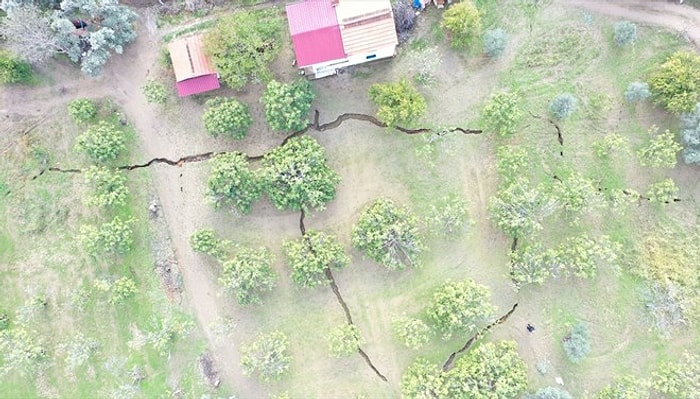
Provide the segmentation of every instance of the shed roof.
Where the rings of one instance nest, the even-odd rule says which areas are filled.
[[[334,7],[331,0],[307,0],[286,5],[287,17],[297,62],[297,66],[301,68],[319,63],[341,59],[346,57]]]
[[[176,86],[179,97],[183,97],[201,93],[217,89],[220,87],[218,76],[215,74],[210,74],[187,79],[182,81],[176,82]]]
[[[290,33],[293,36],[300,33],[304,33],[334,26],[338,26],[336,12],[331,0],[307,0],[289,4],[285,7],[289,25]]]
[[[172,62],[177,82],[196,77],[207,75],[216,74],[217,72],[213,67],[211,62],[204,52],[203,34],[196,35],[182,38],[172,41],[168,46],[168,48]]]

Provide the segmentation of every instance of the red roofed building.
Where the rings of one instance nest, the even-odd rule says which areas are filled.
[[[305,0],[286,6],[287,17],[295,53],[297,66],[310,78],[318,78],[335,74],[341,68],[374,60],[393,56],[398,43],[390,0]]]
[[[170,43],[168,47],[176,78],[176,85],[179,97],[183,97],[218,89],[220,86],[218,75],[207,56],[204,54],[203,35],[200,34],[175,40]]]

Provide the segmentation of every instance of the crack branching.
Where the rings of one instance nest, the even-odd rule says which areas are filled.
[[[535,114],[532,112],[528,110],[528,113],[533,117],[539,119],[547,120],[549,123],[555,127],[557,135],[557,139],[559,143],[562,148],[560,151],[560,156],[564,157],[563,156],[563,150],[564,142],[562,130],[558,124],[553,120],[548,118],[545,118],[541,115]]]
[[[330,268],[331,267],[325,267],[324,273],[332,290],[336,297],[338,302],[343,310],[348,324],[355,325],[349,308],[347,304],[344,300]],[[379,378],[388,383],[388,380],[377,368],[373,363],[367,353],[360,347],[358,347],[358,353]],[[315,254],[315,250],[309,240],[306,240],[306,228],[304,223],[305,215],[304,207],[301,207],[299,225],[303,239],[305,239],[308,247],[312,254]]]
[[[294,132],[285,137],[279,146],[283,146],[287,144],[290,139],[304,134],[310,129],[320,132],[323,132],[337,128],[344,122],[348,120],[357,120],[369,122],[379,127],[387,128],[386,124],[380,121],[374,116],[358,113],[344,113],[337,117],[334,121],[323,124],[319,123],[320,115],[319,111],[315,109],[314,116],[314,123],[305,128]],[[218,154],[228,153],[226,151],[216,152],[212,151],[199,154],[184,156],[178,159],[174,160],[162,157],[154,158],[144,163],[138,164],[117,166],[117,169],[128,171],[149,167],[156,164],[162,164],[180,167],[187,163],[195,163],[208,160]],[[459,132],[465,134],[481,134],[483,130],[457,127],[441,130],[436,134],[443,135],[455,132]],[[48,167],[32,178],[35,179],[42,175],[45,171],[65,173],[81,173],[83,170],[75,168],[65,169],[58,167]],[[411,129],[397,126],[393,128],[403,133],[411,135],[427,133],[434,131],[434,129],[428,128],[421,128]],[[266,154],[252,156],[247,156],[248,161],[260,161]]]
[[[442,371],[446,372],[452,369],[455,360],[457,356],[465,352],[479,339],[487,332],[492,328],[506,321],[510,317],[517,307],[519,303],[515,303],[511,309],[505,314],[490,324],[483,328],[479,331],[464,344],[459,350],[453,353],[449,356],[447,360],[442,367]]]

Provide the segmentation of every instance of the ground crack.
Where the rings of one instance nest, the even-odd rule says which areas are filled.
[[[309,129],[320,132],[323,132],[337,128],[343,123],[348,120],[356,120],[368,122],[382,128],[387,128],[386,124],[380,121],[375,117],[370,115],[358,113],[344,113],[340,115],[334,120],[328,123],[322,124],[319,123],[320,115],[319,111],[315,109],[314,116],[314,122],[306,128],[296,131],[286,136],[279,146],[284,146],[292,138],[305,134]],[[115,169],[129,171],[149,167],[156,164],[162,164],[180,167],[187,163],[195,163],[205,161],[210,159],[215,155],[228,153],[225,151],[218,152],[212,151],[199,154],[184,156],[176,160],[161,157],[155,158],[141,164],[125,165],[119,166]],[[399,126],[395,126],[394,129],[403,133],[410,135],[429,133],[434,131],[440,136],[456,132],[464,134],[481,134],[483,130],[458,127],[448,128],[437,131],[431,128],[425,127],[413,129],[406,128]],[[65,169],[58,167],[50,167],[44,169],[38,174],[33,177],[32,180],[44,174],[47,170],[51,172],[70,173],[82,173],[83,169],[73,168]],[[257,161],[262,159],[266,154],[252,156],[247,156],[248,161]]]
[[[487,332],[493,327],[502,323],[506,321],[516,309],[519,303],[515,303],[511,309],[505,314],[490,324],[483,328],[479,331],[464,344],[462,348],[455,352],[450,355],[447,360],[442,367],[442,371],[446,372],[452,369],[455,360],[457,356],[465,352],[479,339]]]
[[[351,325],[355,325],[349,308],[347,304],[344,300],[341,294],[338,286],[331,271],[330,267],[325,267],[324,273],[329,282],[330,286],[345,314],[347,323]],[[386,382],[388,382],[388,380],[377,368],[373,363],[367,353],[360,347],[358,347],[358,352],[375,374],[381,379]],[[305,213],[303,207],[300,212],[300,219],[299,224],[301,233],[303,237],[306,236],[306,228],[304,223]],[[311,245],[310,241],[307,240],[307,244],[311,252],[314,253],[314,249]]]

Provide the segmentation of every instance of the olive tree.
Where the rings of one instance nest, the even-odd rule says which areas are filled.
[[[357,353],[360,347],[364,342],[359,329],[356,325],[347,323],[337,327],[330,332],[328,336],[329,350],[331,357],[339,358],[351,356],[353,354]]]
[[[470,279],[460,281],[448,280],[434,291],[431,302],[427,309],[427,314],[437,331],[441,333],[444,339],[449,339],[455,333],[470,333],[475,332],[479,325],[486,321],[493,315],[495,308],[490,302],[490,293],[487,287],[478,284]]]
[[[276,286],[278,277],[273,268],[274,256],[268,249],[263,247],[254,248],[240,246],[231,258],[223,262],[221,275],[218,280],[225,290],[233,294],[240,305],[262,304],[262,293],[270,291]]]
[[[559,206],[557,200],[540,185],[532,188],[528,187],[530,184],[527,180],[520,178],[500,190],[491,201],[489,207],[490,218],[499,228],[511,237],[520,237],[543,229],[542,220],[552,214]]]
[[[195,252],[206,254],[222,261],[227,254],[225,248],[230,242],[220,240],[213,229],[201,229],[194,232],[190,237],[190,245]]]
[[[217,97],[206,101],[207,110],[204,112],[203,117],[205,128],[209,134],[215,137],[222,135],[235,139],[242,139],[246,136],[253,121],[251,114],[247,105],[235,99],[231,98]]]
[[[446,398],[448,394],[448,389],[443,372],[437,365],[424,358],[417,358],[402,375],[400,383],[401,393],[403,398],[412,399],[423,399]]]
[[[519,122],[522,117],[522,113],[519,103],[519,97],[516,93],[508,92],[499,92],[491,95],[481,112],[481,123],[484,130],[498,133],[501,136],[505,137],[510,136],[516,132]]]
[[[126,185],[126,177],[122,171],[102,166],[90,166],[85,172],[85,181],[92,188],[92,193],[87,197],[86,202],[88,205],[101,207],[118,206],[125,204],[129,191]]]
[[[425,113],[427,109],[427,104],[424,97],[413,85],[408,79],[404,78],[395,83],[372,84],[369,89],[369,96],[373,103],[378,107],[377,118],[388,126],[393,127],[402,124],[410,126],[419,120]]]
[[[455,4],[448,8],[443,14],[441,23],[441,27],[446,30],[450,39],[450,44],[455,48],[460,49],[467,48],[472,45],[477,38],[481,36],[482,24],[479,11],[471,1],[467,0]]]
[[[126,133],[111,123],[100,121],[98,124],[91,126],[83,133],[77,137],[75,147],[76,151],[85,153],[93,162],[100,163],[104,163],[116,159],[121,152],[126,148]]]
[[[282,83],[275,80],[270,81],[267,85],[261,101],[264,105],[266,120],[272,129],[278,131],[296,131],[301,130],[307,127],[309,123],[309,113],[312,102],[315,96],[310,82],[305,79],[298,79],[293,82],[288,84]]]
[[[229,152],[215,155],[209,162],[211,169],[207,184],[206,199],[217,208],[227,205],[232,207],[235,211],[245,214],[249,213],[253,204],[261,195],[263,188],[262,182],[250,168],[246,156],[238,152]]]
[[[315,139],[308,136],[301,136],[290,139],[285,145],[275,148],[264,156],[260,175],[269,198],[276,207],[281,210],[287,209],[296,211],[300,210],[323,209],[326,203],[332,200],[336,193],[336,188],[340,181],[340,176],[327,165],[324,150]]]
[[[279,379],[283,375],[288,372],[289,366],[291,361],[291,357],[288,352],[288,340],[286,335],[280,331],[275,331],[265,334],[259,334],[253,342],[243,345],[241,352],[241,365],[245,375],[257,374],[258,378],[263,381],[268,382]]]
[[[350,258],[346,255],[342,246],[337,240],[335,236],[321,232],[308,230],[304,236],[297,240],[286,241],[283,246],[289,264],[292,270],[292,280],[297,284],[303,287],[308,287],[312,288],[321,285],[325,285],[329,283],[328,277],[326,275],[326,270],[344,268],[349,264]]]
[[[392,328],[396,336],[401,342],[405,346],[413,350],[417,350],[424,346],[430,339],[432,332],[431,328],[426,323],[419,319],[403,317],[396,317],[392,319]]]
[[[692,111],[698,101],[700,101],[700,56],[693,52],[687,51],[678,51],[670,56],[653,71],[650,76],[648,82],[655,103],[663,106],[670,112],[674,114],[679,114]]]
[[[643,166],[659,168],[672,168],[676,166],[677,162],[677,154],[683,148],[676,140],[673,133],[667,130],[659,135],[657,126],[652,126],[648,132],[652,136],[647,144],[640,148],[637,152],[640,162]]]
[[[659,203],[669,203],[676,199],[678,194],[679,190],[672,178],[668,178],[661,181],[652,183],[648,187],[646,192],[646,196],[650,202]]]
[[[418,256],[423,248],[421,236],[418,231],[416,218],[408,208],[398,206],[391,199],[379,198],[363,210],[357,223],[352,228],[352,243],[354,247],[364,252],[369,258],[391,270],[402,270],[409,266],[420,267]]]

